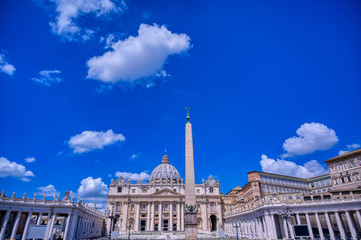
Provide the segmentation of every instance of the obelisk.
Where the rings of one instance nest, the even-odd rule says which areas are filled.
[[[192,126],[190,122],[189,123],[190,118],[189,113],[189,109],[187,106],[187,121],[185,129],[185,207],[184,214],[185,236],[186,240],[197,240],[197,212],[195,190],[195,183],[194,164],[193,145],[192,130]]]

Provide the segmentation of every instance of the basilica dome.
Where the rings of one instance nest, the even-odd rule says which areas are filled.
[[[169,161],[168,157],[165,153],[162,159],[162,160],[161,164],[156,167],[152,172],[150,177],[150,181],[159,182],[166,182],[179,183],[181,180],[180,175],[176,168],[169,163]]]

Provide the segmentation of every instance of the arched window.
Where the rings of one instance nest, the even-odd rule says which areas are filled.
[[[214,204],[211,204],[211,211],[214,212],[215,211],[215,207]]]
[[[146,209],[146,204],[142,204],[142,211],[145,211]]]
[[[122,187],[118,187],[117,189],[118,193],[121,193],[122,191]]]

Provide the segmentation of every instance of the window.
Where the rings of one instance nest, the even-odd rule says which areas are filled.
[[[117,204],[116,207],[116,211],[120,211],[120,204]]]
[[[118,187],[117,189],[118,193],[121,193],[122,191],[122,187]]]
[[[135,189],[132,189],[132,193],[135,193]]]
[[[214,212],[215,211],[215,207],[214,204],[211,204],[211,211]]]
[[[209,190],[210,193],[213,193],[214,189],[213,191],[213,187],[210,187]]]
[[[200,193],[200,190],[198,189],[195,191],[198,193]]]
[[[289,200],[292,200],[292,195],[290,195],[288,196]]]
[[[348,168],[346,163],[343,163],[344,170],[345,169],[347,169]]]
[[[164,204],[164,211],[168,211],[168,204]]]
[[[176,205],[173,205],[173,211],[176,211]]]
[[[360,178],[359,173],[355,173],[354,176],[355,181],[356,180],[360,180]]]
[[[337,169],[340,170],[342,170],[342,168],[340,164],[338,166],[337,164]]]
[[[146,193],[148,191],[146,190],[148,189],[144,188],[142,189],[143,193]]]
[[[158,205],[155,205],[155,211],[158,211]]]
[[[142,211],[145,211],[146,209],[146,204],[142,204]]]

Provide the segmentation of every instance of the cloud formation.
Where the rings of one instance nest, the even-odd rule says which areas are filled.
[[[89,177],[84,179],[83,179],[77,193],[79,197],[80,197],[85,200],[90,201],[97,201],[102,202],[106,201],[106,197],[108,193],[108,188],[106,184],[102,181],[102,178],[98,178],[94,179],[93,177]]]
[[[36,161],[37,160],[33,157],[27,157],[29,158],[25,158],[25,161],[29,163]]]
[[[62,72],[58,70],[44,70],[39,72],[38,77],[31,79],[37,83],[47,86],[49,86],[54,83],[58,83],[62,81],[62,78],[58,75]]]
[[[88,78],[95,79],[105,82],[110,83],[120,82],[133,84],[142,79],[158,76],[168,76],[163,68],[167,60],[168,56],[185,52],[190,48],[190,38],[185,34],[177,34],[170,31],[164,26],[141,24],[138,31],[138,36],[131,36],[124,40],[120,40],[115,43],[110,43],[109,37],[106,44],[112,48],[111,50],[106,52],[101,56],[96,56],[87,61],[88,69]],[[143,84],[145,85],[149,84],[149,80]]]
[[[260,163],[262,168],[262,171],[272,173],[297,177],[303,178],[307,178],[325,174],[328,172],[325,167],[320,164],[315,160],[308,161],[303,165],[298,165],[294,162],[281,159],[275,160],[267,157],[266,155],[262,154]]]
[[[115,3],[109,0],[51,0],[56,6],[56,19],[50,22],[53,33],[60,35],[66,39],[71,41],[80,39],[87,40],[94,34],[94,30],[91,29],[86,26],[81,26],[80,23],[82,21],[76,21],[80,18],[84,17],[88,15],[94,16],[98,18],[108,13],[121,11],[121,7],[116,5]],[[125,6],[123,2],[121,2],[121,6]]]
[[[13,75],[15,73],[16,69],[13,65],[9,64],[6,60],[6,58],[5,54],[1,53],[0,54],[0,71],[9,75]]]
[[[359,149],[361,146],[360,144],[354,143],[355,144],[350,144],[346,145],[345,149],[344,150],[340,150],[338,154],[339,155],[343,154],[350,151],[357,149]]]
[[[324,124],[312,122],[313,123],[304,123],[296,130],[297,136],[286,139],[283,145],[283,148],[287,153],[282,156],[284,157],[308,154],[314,152],[318,150],[326,150],[330,148],[336,144],[339,140],[334,130],[329,128]]]
[[[37,192],[38,195],[55,196],[56,196],[60,194],[55,188],[54,185],[49,184],[48,186],[44,186],[38,187],[39,192]]]
[[[125,141],[125,137],[121,134],[117,134],[113,132],[114,131],[110,129],[105,132],[101,131],[84,131],[80,134],[74,136],[70,138],[69,142],[68,140],[68,145],[72,148],[74,153],[81,153],[88,152],[95,149],[102,149],[106,146],[112,145],[113,144],[117,142],[120,142]]]
[[[121,176],[126,179],[129,179],[131,181],[138,181],[140,178],[143,182],[145,180],[149,180],[150,176],[148,173],[144,172],[139,173],[122,172],[117,171],[115,174],[116,177],[120,177]]]
[[[33,173],[33,172],[26,170],[25,166],[22,165],[15,162],[10,162],[7,158],[3,157],[0,157],[0,176],[1,178],[8,177],[15,177],[20,179],[25,182],[27,182],[31,180],[30,177],[34,177],[35,176]]]

